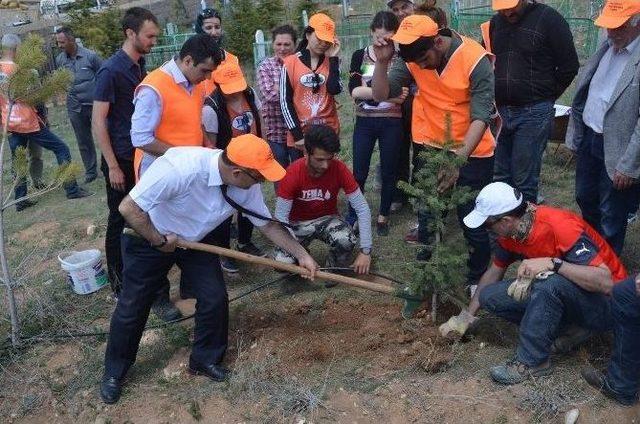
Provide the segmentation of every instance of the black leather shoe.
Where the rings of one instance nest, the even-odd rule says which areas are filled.
[[[581,374],[588,384],[598,390],[607,397],[614,400],[624,406],[631,406],[637,402],[637,397],[631,395],[631,397],[622,395],[611,387],[605,375],[594,368],[590,367],[581,370]]]
[[[175,321],[183,317],[181,311],[167,298],[163,297],[159,297],[152,306],[152,309],[156,316],[165,322]]]
[[[23,211],[23,210],[36,205],[38,203],[35,201],[33,201],[29,199],[26,199],[16,203],[16,209],[18,212]]]
[[[217,364],[211,364],[206,366],[197,364],[190,362],[188,372],[192,375],[203,375],[217,382],[221,382],[227,380],[231,371],[222,366]]]
[[[122,389],[122,381],[114,377],[110,377],[104,376],[101,383],[100,390],[100,394],[102,399],[104,403],[108,404],[112,404],[116,403],[119,399],[121,395]]]

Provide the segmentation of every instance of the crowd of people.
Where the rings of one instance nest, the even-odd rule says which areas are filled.
[[[222,48],[223,22],[217,10],[204,9],[195,22],[196,34],[187,40],[174,58],[147,74],[145,60],[161,33],[155,15],[136,6],[123,14],[123,47],[106,60],[78,44],[70,28],[58,28],[55,37],[61,51],[55,62],[75,75],[67,100],[67,111],[77,140],[88,184],[97,177],[96,141],[100,150],[109,212],[105,244],[109,279],[117,301],[111,324],[100,396],[108,404],[119,400],[124,377],[134,361],[149,311],[169,322],[182,316],[170,300],[167,274],[174,264],[181,269],[180,294],[196,299],[195,329],[189,371],[222,382],[230,373],[222,364],[227,344],[228,299],[223,275],[241,271],[235,261],[199,251],[176,249],[180,239],[230,247],[235,232],[237,250],[261,257],[268,253],[251,240],[255,228],[276,245],[273,255],[277,260],[302,266],[311,280],[319,267],[306,248],[315,239],[329,246],[327,267],[351,267],[358,274],[369,273],[374,248],[371,210],[364,193],[376,141],[380,151],[380,199],[375,228],[378,237],[389,237],[390,218],[407,200],[397,181],[409,181],[424,165],[420,152],[444,148],[448,135],[456,143],[451,153],[464,159],[464,165],[439,171],[437,190],[443,194],[457,184],[478,192],[477,198],[457,208],[458,223],[469,246],[468,277],[471,296],[469,305],[439,328],[445,337],[460,338],[473,326],[481,309],[520,325],[519,340],[514,359],[491,368],[490,375],[497,383],[514,384],[552,372],[551,355],[567,353],[597,332],[613,331],[615,340],[610,365],[604,373],[590,367],[582,371],[586,382],[625,406],[637,402],[640,375],[640,277],[630,276],[621,261],[628,217],[640,204],[640,0],[608,0],[595,24],[607,30],[607,38],[583,67],[577,82],[566,141],[576,153],[576,200],[582,215],[542,204],[539,191],[542,158],[554,121],[554,104],[578,75],[579,62],[569,24],[556,9],[534,0],[491,0],[495,15],[480,27],[482,39],[474,40],[449,29],[446,13],[433,2],[417,6],[412,0],[392,0],[372,18],[370,45],[352,53],[347,91],[354,103],[353,169],[337,158],[341,147],[337,96],[344,90],[340,74],[341,47],[333,20],[323,12],[312,15],[301,36],[288,24],[272,30],[273,55],[258,65],[255,89],[249,86],[237,57]],[[8,120],[11,151],[28,146],[33,187],[43,186],[41,147],[53,151],[60,165],[71,161],[68,147],[49,130],[44,109],[17,102],[10,116],[3,100],[3,122]],[[421,245],[416,261],[430,260],[434,234],[429,214],[419,210],[416,225],[405,237],[406,242]],[[8,33],[2,39],[1,79],[15,70],[13,59],[21,39]],[[272,218],[259,185],[266,180],[275,183],[276,199]],[[17,211],[30,206],[25,179],[16,186]],[[64,184],[69,199],[90,195],[74,181]],[[504,279],[509,266],[518,260],[517,279]],[[340,213],[337,200],[343,190],[349,205]]]

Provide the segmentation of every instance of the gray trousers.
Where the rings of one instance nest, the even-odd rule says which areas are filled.
[[[92,106],[84,104],[79,112],[68,110],[68,115],[72,125],[77,141],[79,150],[85,170],[85,178],[88,180],[97,178],[97,159],[96,150],[92,134],[91,127]]]

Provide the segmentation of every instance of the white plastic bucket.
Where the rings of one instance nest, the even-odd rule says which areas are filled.
[[[62,269],[66,271],[68,276],[68,282],[75,293],[80,294],[87,294],[92,293],[107,285],[108,279],[102,265],[101,252],[97,249],[82,251],[61,252],[58,256]]]

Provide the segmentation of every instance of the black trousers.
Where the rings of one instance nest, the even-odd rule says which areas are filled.
[[[101,159],[101,169],[105,178],[107,201],[109,212],[105,240],[105,249],[109,280],[111,284],[112,291],[117,294],[121,288],[123,263],[122,261],[121,242],[121,235],[125,225],[125,221],[118,209],[120,204],[135,184],[135,178],[133,160],[129,160],[117,158],[118,163],[125,177],[125,191],[123,192],[112,189],[109,177],[109,168],[103,156]]]
[[[228,325],[228,297],[218,256],[200,251],[179,249],[172,253],[163,253],[149,246],[147,241],[136,236],[122,235],[124,262],[123,274],[124,278],[123,288],[111,320],[110,333],[105,355],[105,375],[109,377],[123,378],[130,367],[135,361],[140,341],[155,295],[165,282],[170,269],[175,263],[181,270],[182,274],[189,283],[189,287],[196,298],[196,304],[194,338],[190,361],[203,365],[221,362],[227,347]],[[206,236],[201,242],[212,244],[213,233]]]

